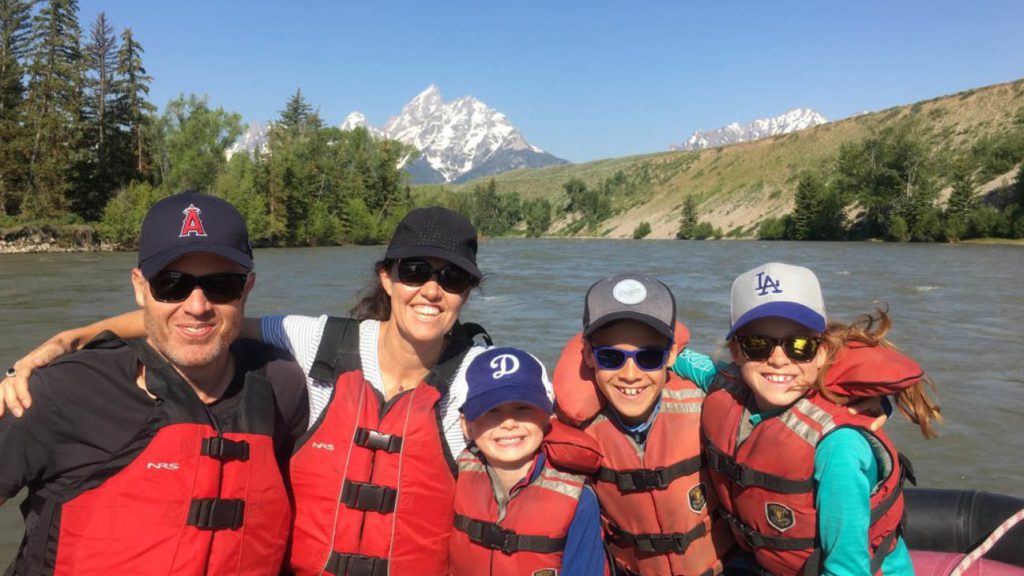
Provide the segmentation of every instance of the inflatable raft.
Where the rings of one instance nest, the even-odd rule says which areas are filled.
[[[1024,499],[974,490],[957,490],[906,488],[905,493],[906,519],[904,529],[904,539],[911,552],[916,574],[929,576],[964,575],[991,576],[1024,576]]]

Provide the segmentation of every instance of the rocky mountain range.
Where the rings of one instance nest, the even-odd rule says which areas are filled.
[[[359,126],[367,128],[374,135],[388,137],[416,147],[421,156],[406,168],[415,183],[456,183],[520,168],[532,168],[567,163],[563,159],[556,157],[529,143],[523,135],[504,115],[471,96],[467,96],[445,103],[437,86],[431,85],[405,105],[400,112],[380,128],[371,126],[363,114],[351,112],[342,124],[342,129],[351,129]]]
[[[696,150],[717,147],[789,133],[820,125],[829,122],[826,118],[812,109],[798,108],[775,117],[760,119],[744,124],[735,123],[713,130],[697,130],[686,142],[670,145],[669,150]]]

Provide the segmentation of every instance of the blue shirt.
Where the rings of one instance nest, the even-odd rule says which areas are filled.
[[[870,576],[870,557],[867,553],[870,518],[870,498],[872,490],[881,481],[878,462],[867,441],[858,430],[843,428],[828,434],[815,448],[814,477],[816,484],[815,500],[818,513],[818,529],[823,558],[823,575],[859,575]],[[684,348],[671,369],[682,377],[692,381],[706,391],[710,389],[718,371],[726,369],[727,365],[717,366],[708,356]],[[882,570],[887,575],[914,575],[909,553],[901,536],[894,549],[884,560]],[[750,422],[754,425],[778,413],[751,414]]]

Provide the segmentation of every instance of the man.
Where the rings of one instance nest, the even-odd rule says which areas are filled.
[[[172,573],[277,574],[283,560],[292,512],[282,472],[294,439],[305,430],[308,410],[303,375],[295,364],[272,356],[261,344],[238,340],[246,299],[254,284],[252,251],[242,217],[230,204],[214,197],[186,192],[159,201],[145,216],[140,237],[138,266],[130,272],[136,301],[144,313],[146,339],[124,341],[107,332],[79,351],[36,371],[29,382],[35,405],[22,418],[0,417],[0,504],[26,486],[30,494],[22,507],[27,532],[8,574]]]

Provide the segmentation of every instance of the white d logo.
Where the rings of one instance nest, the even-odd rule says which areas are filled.
[[[510,374],[514,374],[519,368],[519,361],[517,357],[511,354],[500,354],[490,361],[490,367],[495,369],[492,375],[493,379],[498,379]]]

